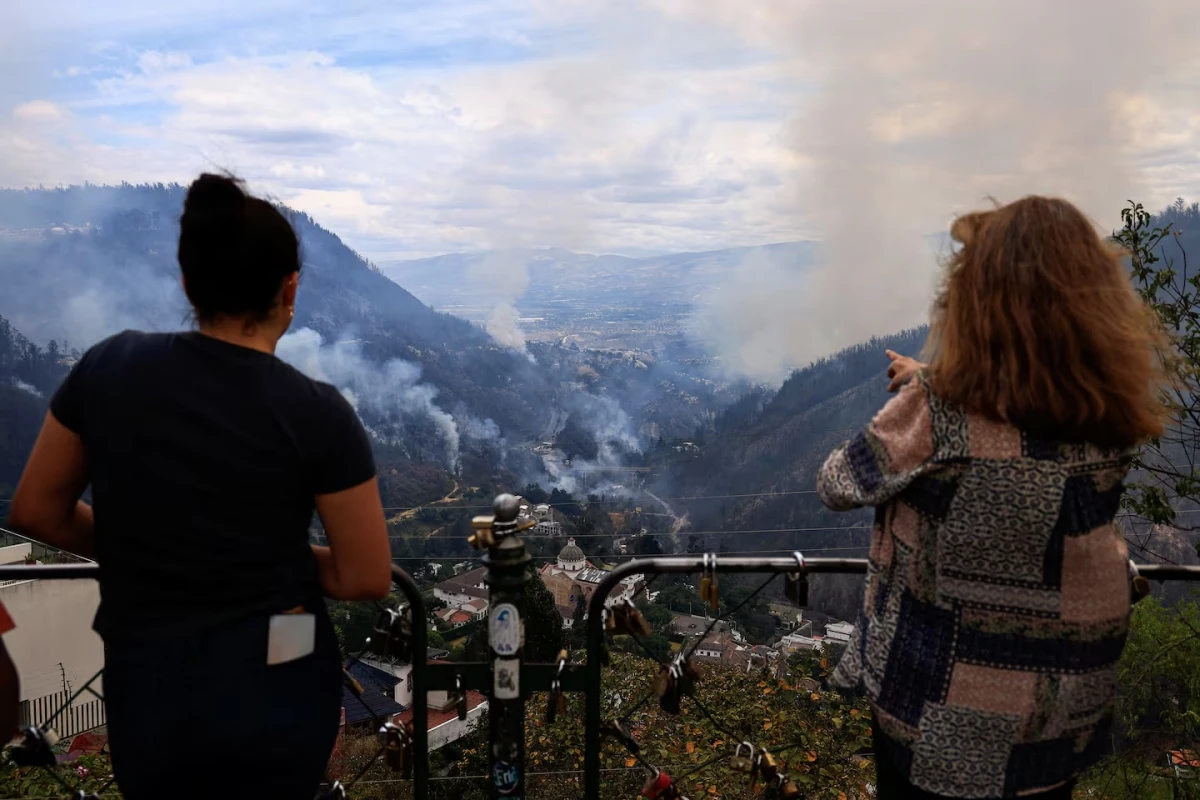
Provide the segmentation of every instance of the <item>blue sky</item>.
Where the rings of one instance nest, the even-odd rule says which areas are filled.
[[[832,244],[838,282],[853,269],[852,286],[883,285],[880,303],[894,296],[885,276],[915,258],[917,236],[941,229],[952,212],[1034,190],[1068,194],[1105,221],[1132,192],[1153,204],[1196,193],[1200,116],[1190,31],[1200,30],[1200,14],[1191,0],[1148,0],[1133,33],[1117,0],[973,2],[865,0],[269,0],[6,0],[0,7],[0,185],[187,180],[203,169],[227,168],[245,177],[253,189],[306,211],[378,262],[460,250],[542,246],[639,254],[819,238]]]

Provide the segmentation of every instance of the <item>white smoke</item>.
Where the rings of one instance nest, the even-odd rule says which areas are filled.
[[[468,269],[468,278],[477,288],[493,298],[494,304],[486,322],[486,330],[498,343],[523,353],[533,361],[532,355],[528,353],[526,337],[518,322],[518,314],[515,305],[528,288],[530,278],[528,266],[522,253],[515,251],[491,252]]]
[[[937,274],[937,255],[927,236],[945,230],[953,214],[1039,192],[1068,198],[1108,229],[1127,199],[1146,196],[1143,179],[1169,134],[1151,121],[1166,114],[1150,96],[1189,73],[1196,61],[1195,32],[1200,26],[1200,5],[1192,0],[1149,0],[1134,7],[1117,0],[1008,0],[1004,2],[765,0],[749,10],[738,0],[646,0],[668,17],[707,22],[762,50],[775,49],[779,74],[812,91],[787,134],[796,154],[795,166],[785,177],[795,184],[796,215],[812,222],[823,249],[821,264],[801,278],[782,279],[754,264],[715,294],[704,318],[722,357],[754,378],[768,379],[843,347],[924,322]]]
[[[570,416],[593,438],[597,453],[594,459],[575,458],[568,466],[563,451],[557,450],[542,455],[543,475],[528,476],[526,482],[539,484],[575,495],[585,494],[599,488],[606,494],[614,496],[633,495],[626,487],[613,483],[610,468],[623,466],[625,455],[642,451],[642,445],[635,431],[633,420],[617,401],[610,397],[582,392],[572,396]]]
[[[398,415],[424,416],[433,422],[444,439],[448,467],[454,472],[458,472],[460,456],[460,436],[455,420],[433,402],[438,392],[435,387],[420,382],[420,366],[395,358],[381,365],[371,363],[362,356],[359,344],[353,341],[325,344],[320,334],[308,327],[281,337],[276,349],[276,355],[310,377],[336,386],[357,410],[366,409],[383,416]]]
[[[37,398],[42,398],[44,394],[32,385],[23,381],[13,378],[13,385],[16,389],[24,392]]]

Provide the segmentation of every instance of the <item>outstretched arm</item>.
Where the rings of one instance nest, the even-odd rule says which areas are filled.
[[[89,558],[94,558],[93,508],[79,500],[88,481],[84,449],[80,436],[65,426],[51,412],[47,414],[11,503],[9,524],[25,535],[54,547]]]
[[[934,449],[927,390],[922,380],[918,378],[907,383],[880,411],[866,428],[845,444],[835,449],[828,457],[818,474],[817,489],[823,503],[829,508],[840,511],[885,503],[905,489],[916,477],[934,468],[932,460]]]

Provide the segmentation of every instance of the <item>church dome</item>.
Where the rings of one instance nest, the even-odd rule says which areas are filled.
[[[572,570],[582,569],[585,561],[585,555],[580,547],[576,546],[574,538],[569,538],[567,544],[558,555],[558,566],[563,569]]]

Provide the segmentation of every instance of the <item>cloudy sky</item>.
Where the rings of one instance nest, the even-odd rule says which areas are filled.
[[[1195,0],[1145,0],[1140,5],[1104,0],[661,0],[407,0],[4,0],[0,5],[0,185],[187,180],[206,167],[233,169],[259,191],[307,211],[376,261],[508,246],[552,246],[635,254],[822,238],[837,263],[825,281],[880,285],[880,303],[895,300],[881,263],[903,273],[919,233],[936,232],[959,209],[1036,190],[1067,194],[1108,223],[1129,195],[1162,204],[1179,195],[1200,197],[1200,108],[1194,43],[1200,17]]]

